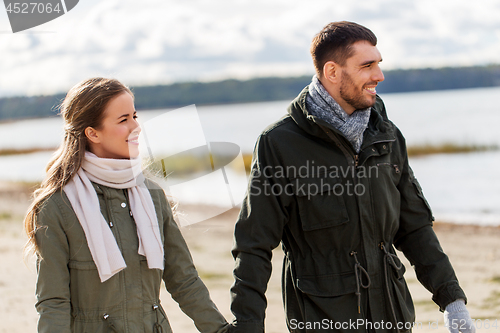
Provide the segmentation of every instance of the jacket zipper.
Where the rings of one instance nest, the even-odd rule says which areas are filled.
[[[389,142],[395,142],[396,140],[397,139],[394,139],[390,140],[384,140],[376,141],[370,144],[372,145],[380,143]]]
[[[357,177],[356,169],[358,168],[359,164],[359,154],[354,153],[352,149],[340,141],[338,144],[342,145],[344,149],[343,148],[345,156],[346,155],[345,152],[347,152],[350,156],[352,159],[352,163],[354,167],[354,170],[353,175],[356,181]]]
[[[387,166],[392,167],[395,171],[396,173],[400,173],[400,170],[398,165],[397,164],[393,164],[386,162],[382,163],[377,163],[377,167],[383,166]]]
[[[346,147],[346,146],[331,130],[326,127],[322,125],[318,124],[321,129],[325,132],[330,139],[336,143],[336,144],[342,151],[346,157],[350,157],[352,160],[352,164],[356,170],[357,166],[358,168],[359,160],[359,156],[352,151],[354,150],[350,147]],[[354,171],[354,175],[356,174]]]
[[[329,128],[323,125],[318,124],[321,129],[325,132],[330,139],[332,139],[343,152],[346,156],[346,158],[348,154],[352,159],[353,161],[353,165],[355,169],[359,166],[359,154],[356,154],[351,147],[347,146],[340,140],[336,136]],[[371,145],[387,142],[393,142],[397,140],[395,139],[391,140],[381,140],[371,143]]]
[[[111,212],[111,206],[108,197],[107,189],[100,188],[102,189],[103,195],[105,203],[109,221],[108,224],[109,225],[113,235],[114,236],[120,252],[122,252],[121,242],[118,229],[114,227],[112,220],[113,220],[113,216]],[[127,288],[125,287],[125,283],[123,278],[122,277],[120,284],[121,289],[124,294],[125,292],[125,299],[127,296]],[[109,328],[118,333],[114,324],[112,321],[108,321],[109,327]],[[105,314],[104,320],[105,318],[105,320],[109,318],[109,316]]]
[[[346,157],[350,156],[352,159],[352,163],[354,167],[353,178],[355,185],[357,182],[357,174],[356,170],[359,165],[359,154],[356,154],[351,147],[346,147],[346,145],[333,134],[327,128],[320,125],[320,126],[326,133],[337,145],[343,152]],[[361,253],[365,253],[365,249],[363,233],[361,231],[360,235],[361,241]],[[397,140],[382,140],[378,141],[372,143],[372,145],[379,143],[388,142],[393,142]],[[360,301],[358,298],[358,312],[361,313]],[[397,173],[400,171],[397,165],[393,165]],[[370,287],[368,283],[367,288]],[[368,273],[365,274],[369,276]],[[356,268],[355,271],[356,274]],[[361,219],[360,222],[361,224]],[[364,313],[363,316],[364,318]]]

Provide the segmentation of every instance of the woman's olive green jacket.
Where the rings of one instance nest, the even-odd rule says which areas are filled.
[[[180,307],[194,322],[200,332],[224,332],[227,323],[211,300],[207,289],[199,277],[186,244],[174,220],[163,190],[154,183],[147,181],[157,215],[165,253],[164,271],[148,268],[146,258],[138,253],[138,240],[135,223],[129,207],[127,191],[94,184],[99,200],[102,214],[110,226],[125,260],[127,267],[106,281],[101,283],[82,228],[64,192],[59,191],[46,200],[38,216],[38,226],[36,236],[40,256],[37,261],[36,308],[39,314],[38,333],[102,333],[106,332],[131,333],[169,333],[171,329],[166,315],[160,304],[159,294],[162,279],[173,298],[179,303]]]

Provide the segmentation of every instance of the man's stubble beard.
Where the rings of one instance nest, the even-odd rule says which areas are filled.
[[[357,110],[365,109],[374,105],[376,100],[375,96],[370,100],[364,96],[363,88],[362,86],[361,91],[357,91],[357,88],[354,83],[351,77],[347,72],[343,70],[342,75],[340,89],[340,97],[350,105]]]

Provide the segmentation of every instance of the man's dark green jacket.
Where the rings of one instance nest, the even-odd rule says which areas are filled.
[[[309,114],[304,104],[308,91],[306,87],[289,107],[288,115],[266,129],[258,139],[254,153],[251,176],[247,193],[235,228],[234,269],[235,282],[231,290],[234,332],[263,332],[266,304],[265,292],[271,272],[272,250],[281,243],[284,253],[282,286],[287,325],[291,332],[365,331],[371,327],[377,332],[405,331],[415,319],[414,308],[403,274],[406,270],[397,257],[394,248],[402,251],[414,267],[419,280],[433,295],[433,299],[443,312],[446,305],[459,298],[465,298],[448,258],[443,251],[432,228],[432,212],[409,165],[404,137],[399,130],[387,117],[382,100],[378,96],[358,155],[342,134],[325,122]],[[351,322],[366,324],[354,327]]]

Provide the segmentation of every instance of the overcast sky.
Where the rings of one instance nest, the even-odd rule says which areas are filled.
[[[417,0],[359,0],[355,1],[317,0],[302,1],[288,0],[140,0],[81,0],[75,8],[60,18],[24,32],[13,34],[4,7],[0,9],[0,96],[64,92],[79,81],[92,76],[114,77],[130,85],[166,83],[191,80],[215,80],[229,77],[242,79],[259,76],[313,74],[313,68],[308,51],[311,39],[324,25],[332,21],[345,20],[355,21],[370,28],[379,38],[378,47],[384,59],[382,69],[471,65],[500,63],[500,0]]]

